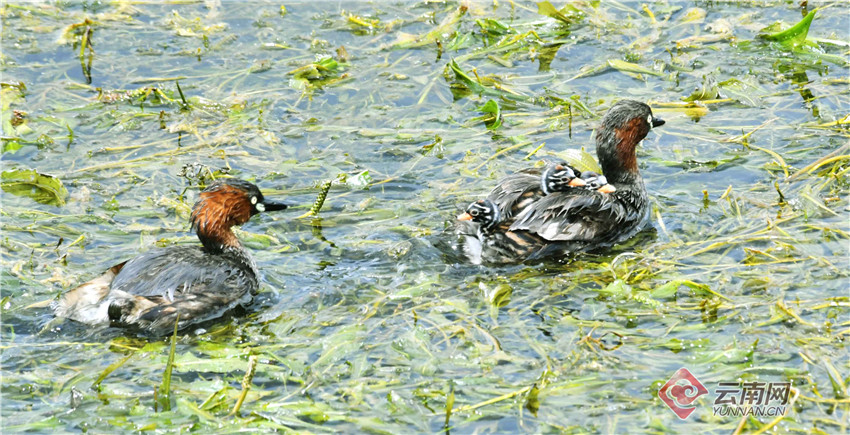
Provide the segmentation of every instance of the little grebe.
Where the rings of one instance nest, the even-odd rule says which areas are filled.
[[[605,176],[592,171],[586,171],[580,174],[586,184],[584,187],[591,190],[595,190],[601,193],[612,193],[617,190],[613,185],[609,184]]]
[[[55,315],[90,324],[109,323],[137,328],[152,334],[160,335],[170,332],[179,317],[178,329],[219,317],[235,307],[250,300],[259,287],[259,273],[252,258],[232,232],[231,227],[245,224],[254,214],[287,209],[286,204],[265,199],[257,187],[249,182],[236,179],[218,179],[202,191],[191,215],[192,226],[203,246],[177,246],[155,249],[112,267],[103,275],[68,292],[52,304]]]
[[[516,187],[530,185],[531,178],[521,184],[514,180],[533,176],[527,171],[514,178],[508,177],[487,196],[498,210],[510,210],[510,213],[502,213],[501,220],[486,231],[480,231],[480,224],[470,220],[459,220],[456,230],[461,239],[459,249],[471,263],[513,263],[531,259],[563,256],[569,253],[608,247],[632,237],[644,227],[649,217],[648,196],[637,164],[635,148],[652,128],[663,125],[664,121],[653,116],[649,106],[638,101],[622,100],[609,109],[596,132],[596,146],[598,159],[604,175],[585,173],[585,188],[558,189],[553,192],[538,194],[528,187]],[[523,194],[534,200],[521,201]],[[592,185],[587,186],[589,178]]]

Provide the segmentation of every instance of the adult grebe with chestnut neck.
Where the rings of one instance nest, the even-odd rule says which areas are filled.
[[[153,334],[162,335],[172,330],[177,319],[179,329],[219,317],[239,305],[248,302],[259,288],[259,273],[253,259],[236,237],[231,228],[245,223],[255,214],[287,209],[286,204],[266,199],[253,183],[236,179],[219,179],[203,190],[192,211],[191,218],[192,226],[201,242],[202,246],[176,246],[154,249],[132,259],[111,267],[105,274],[66,293],[51,305],[56,315],[89,324],[114,324],[134,327]]]
[[[514,263],[531,259],[558,258],[573,252],[588,251],[613,245],[632,237],[644,227],[650,217],[648,196],[636,160],[636,147],[647,135],[652,128],[664,125],[664,121],[654,116],[649,105],[631,100],[624,100],[616,103],[608,110],[596,132],[596,145],[597,155],[604,177],[594,173],[593,188],[568,188],[533,196],[533,200],[518,203],[518,190],[539,190],[533,177],[526,177],[529,181],[509,186],[498,185],[488,198],[497,209],[512,210],[509,220],[505,218],[489,232],[478,231],[478,223],[471,220],[458,220],[457,231],[461,237],[459,249],[471,263]],[[500,204],[502,198],[510,198],[510,204]],[[502,192],[513,192],[513,197]]]

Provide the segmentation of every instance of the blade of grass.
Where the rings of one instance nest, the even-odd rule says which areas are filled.
[[[796,46],[801,44],[805,41],[811,24],[815,16],[816,10],[812,10],[799,22],[786,30],[770,34],[762,35],[761,37],[767,40],[780,42],[784,45],[789,45]]]
[[[179,313],[175,320],[174,331],[171,340],[170,349],[165,371],[163,376],[163,380],[158,391],[156,400],[157,404],[161,405],[164,411],[171,411],[171,392],[170,387],[174,360],[175,356],[177,335],[179,319]]]
[[[181,98],[182,104],[181,110],[189,110],[189,105],[179,84],[179,80],[175,80],[175,83],[179,94]]]
[[[512,398],[525,393],[531,390],[532,386],[527,386],[518,390],[484,401],[476,404],[459,407],[452,410],[452,413],[464,412],[469,411],[488,405]]]
[[[533,143],[533,141],[527,141],[511,146],[499,151],[493,155],[473,169],[473,171],[477,171],[489,162],[494,159],[501,155],[513,150],[521,148]]]
[[[443,21],[431,30],[418,36],[408,35],[388,47],[389,49],[402,48],[413,48],[422,47],[445,39],[447,35],[453,35],[462,17],[466,14],[468,8],[466,5],[462,5],[445,17]]]
[[[449,387],[449,391],[446,396],[445,417],[444,425],[444,429],[448,432],[450,420],[453,410],[454,400],[455,402],[454,382],[450,382]]]
[[[131,358],[135,355],[135,352],[131,352],[126,356],[110,365],[100,374],[91,386],[91,389],[98,391],[100,390],[100,383],[110,374],[119,367],[123,365]]]
[[[812,172],[823,166],[835,161],[846,159],[850,159],[850,155],[842,155],[840,154],[850,149],[850,144],[846,144],[839,149],[823,157],[801,169],[788,177],[787,181],[792,181],[804,175]]]

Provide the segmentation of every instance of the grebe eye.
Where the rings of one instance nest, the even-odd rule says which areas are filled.
[[[647,119],[647,123],[649,124],[650,130],[652,127],[652,122],[653,118],[651,114],[650,114]]]
[[[476,209],[474,209],[470,211],[470,214],[473,216],[477,216],[479,215],[479,211]]]
[[[256,205],[258,201],[258,198],[255,196],[251,197],[251,201],[250,199],[252,205]]]

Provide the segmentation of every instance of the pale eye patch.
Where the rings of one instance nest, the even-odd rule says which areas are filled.
[[[257,204],[258,200],[259,199],[255,196],[251,197],[251,201],[250,199],[252,205],[253,205]]]
[[[256,210],[260,211],[258,212],[263,212],[265,211],[265,207],[264,204],[260,203],[257,203],[255,206]]]
[[[650,114],[647,119],[648,125],[649,123],[650,130],[652,127],[652,122],[653,118],[651,114]]]

